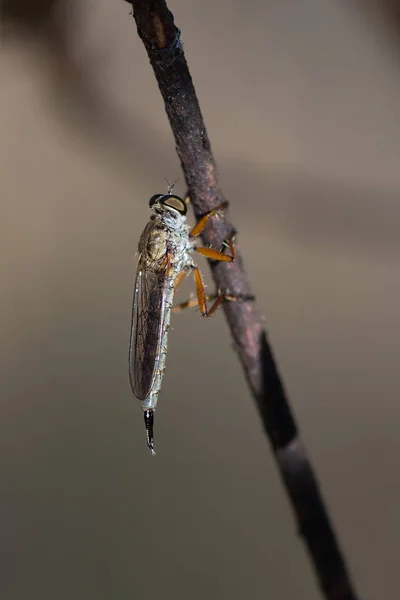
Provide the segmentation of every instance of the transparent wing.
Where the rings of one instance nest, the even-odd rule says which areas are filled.
[[[153,386],[158,364],[165,317],[164,303],[166,284],[166,270],[156,272],[144,267],[143,263],[139,262],[135,285],[133,303],[129,358],[129,368],[131,387],[136,397],[141,400],[145,399],[149,394]]]

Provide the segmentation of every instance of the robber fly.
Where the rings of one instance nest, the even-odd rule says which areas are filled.
[[[231,262],[236,258],[232,235],[221,250],[197,246],[195,238],[202,232],[208,220],[228,206],[226,202],[204,215],[191,230],[186,223],[187,203],[177,195],[172,194],[173,187],[168,186],[168,194],[155,194],[148,203],[153,213],[141,236],[139,243],[139,260],[134,290],[129,356],[129,367],[130,381],[133,393],[141,401],[146,429],[147,444],[151,452],[155,455],[153,433],[154,413],[157,403],[165,368],[167,345],[174,294],[178,286],[189,272],[193,272],[196,287],[197,303],[204,318],[211,316],[225,299],[234,299],[224,294],[218,293],[212,306],[208,309],[204,283],[200,272],[192,256],[193,251],[213,260]],[[190,301],[181,305],[181,308],[194,303]],[[228,247],[230,254],[224,252]]]

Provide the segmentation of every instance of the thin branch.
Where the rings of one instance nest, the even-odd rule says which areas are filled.
[[[300,534],[306,543],[323,595],[330,600],[356,600],[348,572],[336,539],[314,474],[303,445],[283,387],[261,318],[254,302],[225,302],[224,310],[247,381],[258,408],[263,424],[276,458],[279,471],[291,501]],[[209,140],[183,50],[179,30],[175,27],[173,17],[164,0],[132,0],[133,13],[139,35],[145,46],[163,98],[196,217],[198,218],[224,201]],[[245,297],[253,295],[239,251],[236,263],[209,263],[217,287],[236,296]],[[204,242],[218,248],[232,232],[232,225],[226,214],[221,219],[212,219],[203,236]]]

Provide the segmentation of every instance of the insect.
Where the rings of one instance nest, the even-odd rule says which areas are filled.
[[[155,194],[149,201],[149,206],[153,213],[141,236],[138,247],[139,259],[134,289],[129,355],[129,369],[130,381],[133,393],[139,399],[143,410],[148,448],[155,455],[153,432],[154,416],[165,368],[169,327],[175,291],[185,276],[192,271],[195,280],[197,300],[183,303],[180,308],[197,303],[204,318],[211,316],[225,299],[236,300],[234,297],[218,292],[210,309],[208,309],[206,292],[201,273],[191,255],[194,251],[212,260],[231,262],[235,260],[234,233],[221,250],[196,245],[196,238],[203,230],[208,220],[228,206],[227,201],[205,214],[191,230],[186,222],[187,203],[180,197],[172,193],[173,187],[168,186],[168,194]],[[229,254],[225,252],[228,247]]]

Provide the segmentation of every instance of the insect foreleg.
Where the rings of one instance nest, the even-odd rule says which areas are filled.
[[[209,219],[214,216],[220,211],[228,207],[229,202],[222,202],[219,206],[202,216],[196,224],[189,233],[189,237],[195,237],[201,234],[205,227]]]

